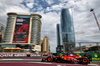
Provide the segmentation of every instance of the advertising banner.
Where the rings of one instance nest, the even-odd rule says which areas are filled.
[[[17,16],[16,21],[14,34],[13,41],[13,43],[28,43],[29,29],[30,21],[30,17],[28,16],[29,17],[25,16]]]
[[[16,54],[10,53],[12,54],[8,53],[4,54],[0,53],[0,58],[7,57],[39,57],[43,56],[39,54],[39,55],[34,54],[30,54],[20,53],[14,53]]]
[[[92,56],[92,60],[95,61],[100,61],[100,53],[72,53],[74,54],[84,56],[86,54],[88,54]]]

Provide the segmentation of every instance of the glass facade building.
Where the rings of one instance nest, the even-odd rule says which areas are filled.
[[[60,44],[60,25],[58,23],[56,27],[57,27],[57,46],[61,45]]]
[[[64,52],[72,52],[71,49],[72,48],[76,47],[75,46],[75,37],[74,28],[72,14],[71,9],[65,8],[67,9],[62,9],[61,16],[61,28],[62,36],[63,44]]]
[[[60,24],[58,24],[56,25],[57,31],[57,45],[56,52],[63,52],[63,46],[62,41],[61,28]]]

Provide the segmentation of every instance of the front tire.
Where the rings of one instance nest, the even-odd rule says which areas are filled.
[[[47,60],[48,62],[52,62],[52,58],[50,57],[48,57]]]

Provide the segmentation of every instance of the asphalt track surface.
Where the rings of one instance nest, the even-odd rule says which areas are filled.
[[[26,62],[28,63],[23,62],[17,63],[19,62],[2,62],[1,64],[0,62],[0,66],[99,66],[97,65],[86,65],[74,64],[70,64],[66,63],[68,64],[64,63],[46,63],[42,62],[44,63],[36,62],[28,62],[30,63]]]
[[[0,66],[100,66],[95,64],[93,65],[87,65],[75,64],[63,63],[46,63],[42,62],[44,63],[36,62],[26,62],[28,63],[23,62],[17,63],[19,62],[5,62],[7,63],[4,62],[0,63]]]
[[[77,64],[66,63],[62,63],[50,62],[41,62],[41,59],[4,59],[0,60],[0,66],[100,66],[100,62],[94,61],[96,62],[90,62],[92,63],[87,65]],[[95,65],[95,63],[96,63],[96,64]]]

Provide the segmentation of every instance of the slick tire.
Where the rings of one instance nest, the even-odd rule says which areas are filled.
[[[52,62],[52,58],[50,57],[48,57],[47,60],[48,62]]]
[[[83,64],[87,64],[85,65],[89,64],[89,59],[87,57],[83,57],[81,60],[82,65]]]

